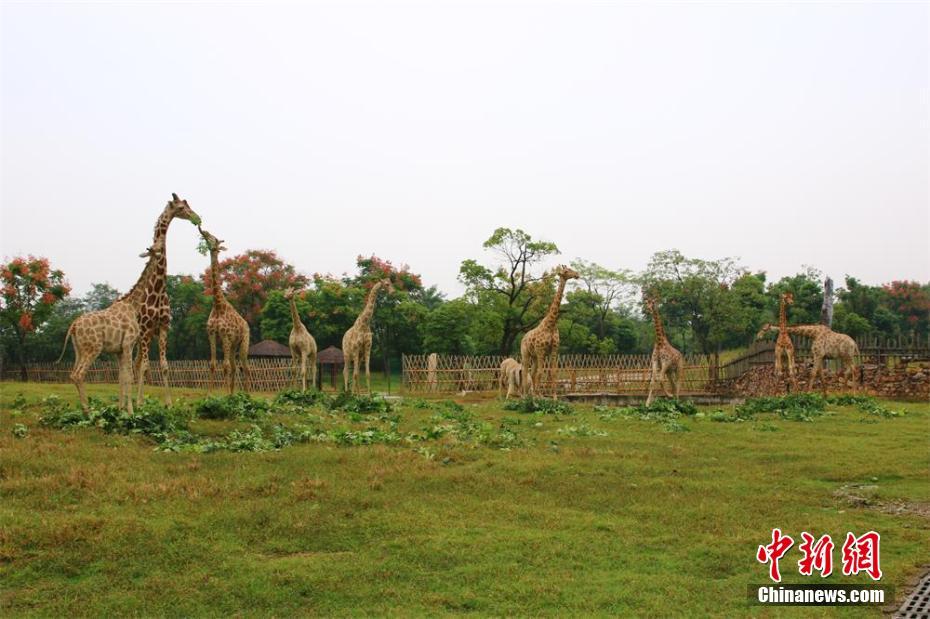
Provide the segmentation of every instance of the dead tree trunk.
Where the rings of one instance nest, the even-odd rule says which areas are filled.
[[[832,328],[833,312],[833,281],[830,277],[826,277],[824,284],[823,301],[821,313],[821,323],[826,326]]]

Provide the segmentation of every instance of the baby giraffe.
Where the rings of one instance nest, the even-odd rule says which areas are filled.
[[[506,383],[507,389],[505,400],[510,398],[518,389],[523,390],[523,366],[513,358],[507,358],[502,361],[500,368],[499,387],[499,397],[503,392],[503,388]]]
[[[237,364],[242,369],[245,392],[250,390],[250,371],[248,365],[248,353],[250,333],[248,324],[228,301],[223,292],[219,273],[218,254],[226,250],[222,241],[206,231],[198,227],[210,254],[211,262],[211,285],[214,301],[207,323],[207,328],[210,351],[211,388],[215,381],[216,367],[216,341],[220,340],[223,350],[223,367],[228,383],[228,391],[231,395],[235,389],[237,370]]]
[[[293,367],[297,369],[297,360],[300,359],[300,365],[299,370],[302,382],[302,390],[307,391],[307,367],[309,362],[312,387],[316,387],[316,376],[317,344],[301,320],[296,305],[295,297],[296,293],[295,288],[288,288],[284,293],[284,297],[289,300],[293,324],[289,339],[289,347],[291,352]]]
[[[149,279],[155,274],[158,264],[165,252],[163,237],[140,256],[149,259],[140,277],[131,290],[105,309],[84,314],[73,321],[67,332],[62,354],[57,361],[60,362],[67,347],[68,339],[72,340],[75,353],[75,362],[70,377],[77,387],[82,409],[88,411],[88,401],[84,386],[84,376],[89,368],[101,353],[116,353],[119,357],[119,407],[127,410],[129,414],[133,414],[132,390],[133,382],[132,354],[141,332],[138,315],[145,301]]]

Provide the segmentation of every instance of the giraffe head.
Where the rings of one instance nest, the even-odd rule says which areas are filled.
[[[565,265],[560,265],[556,267],[555,272],[561,280],[565,280],[574,279],[578,279],[580,276],[578,272]]]
[[[765,323],[760,329],[755,338],[756,341],[763,338],[771,331],[774,326],[769,323]]]
[[[217,238],[207,231],[197,226],[205,242],[207,249],[213,256],[217,256],[222,251],[226,251],[227,248],[223,245],[224,241]]]
[[[176,193],[172,193],[172,198],[167,205],[165,211],[171,218],[178,218],[190,221],[199,227],[201,220],[199,216],[191,209],[186,200],[180,199]]]
[[[298,291],[293,287],[289,287],[283,291],[283,295],[285,299],[289,300],[293,298],[297,295]]]
[[[165,238],[161,236],[155,240],[152,246],[148,247],[140,256],[142,258],[158,258],[165,254]]]
[[[383,278],[376,283],[387,293],[392,294],[396,291],[390,279],[388,278]]]
[[[786,292],[781,295],[781,297],[782,301],[787,305],[792,305],[794,302],[793,294],[790,292]]]

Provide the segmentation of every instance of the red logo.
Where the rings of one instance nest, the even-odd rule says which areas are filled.
[[[880,534],[874,531],[870,531],[858,537],[849,531],[842,547],[842,573],[846,576],[856,575],[863,571],[878,582],[883,576],[880,566]],[[806,531],[801,533],[802,542],[797,546],[803,557],[797,562],[800,575],[811,576],[816,570],[823,579],[833,573],[833,551],[835,546],[830,535],[825,533],[818,539]],[[793,538],[783,534],[779,528],[773,528],[771,544],[758,546],[756,558],[760,563],[769,564],[769,574],[772,581],[781,583],[781,576],[779,562],[794,544]]]

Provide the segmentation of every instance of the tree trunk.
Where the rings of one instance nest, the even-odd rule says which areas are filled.
[[[21,374],[21,381],[26,382],[28,378],[26,367],[25,333],[25,332],[17,328],[17,335],[19,343],[19,358]]]
[[[833,312],[833,281],[830,277],[826,277],[824,284],[823,301],[821,313],[821,323],[826,326],[832,328]]]

